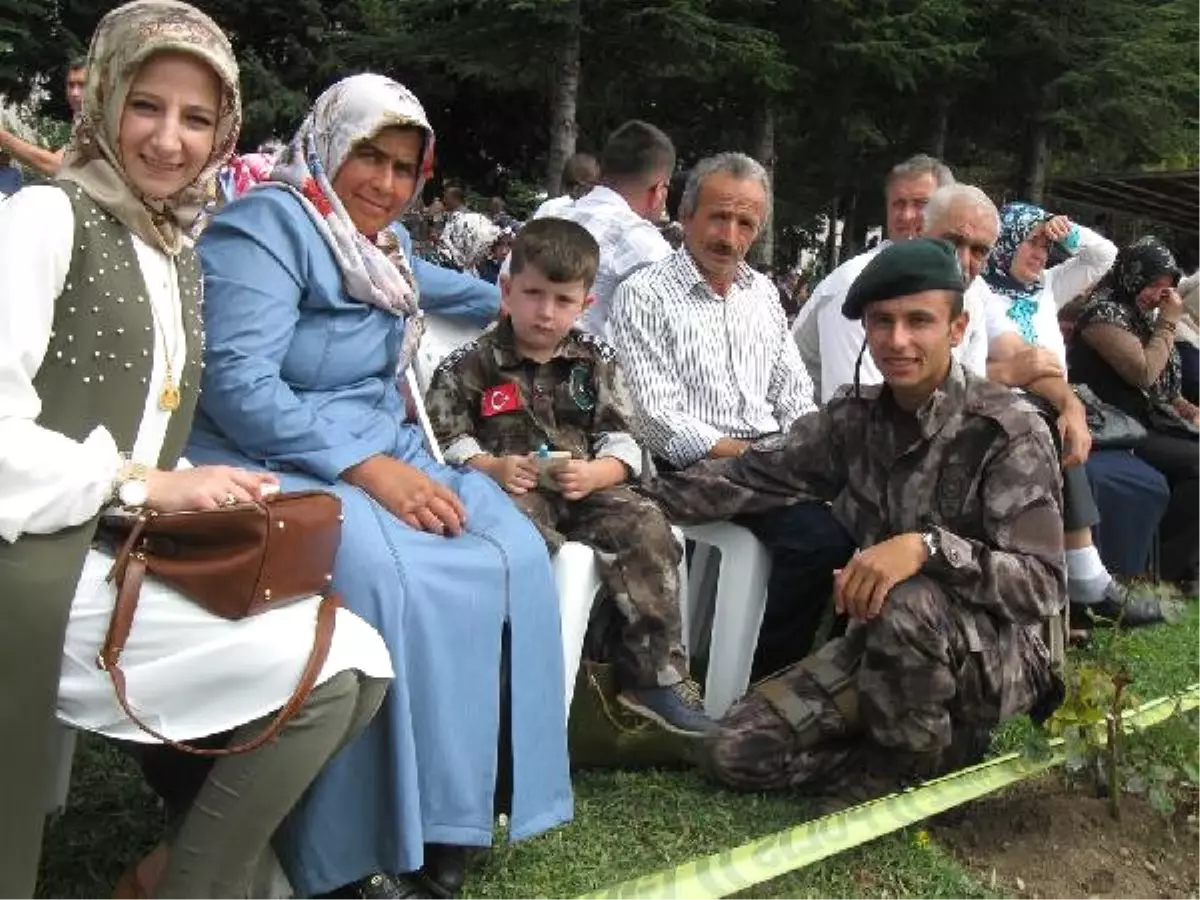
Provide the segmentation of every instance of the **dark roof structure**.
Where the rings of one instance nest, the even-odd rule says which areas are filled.
[[[1089,176],[1051,179],[1046,185],[1045,194],[1060,201],[1070,202],[1146,218],[1189,234],[1200,234],[1200,171],[1190,171]]]

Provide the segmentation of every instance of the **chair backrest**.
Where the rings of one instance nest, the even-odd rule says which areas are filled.
[[[425,330],[412,366],[422,396],[427,389],[434,371],[439,363],[454,350],[479,336],[484,330],[461,319],[431,314],[425,314]]]
[[[483,330],[459,319],[428,313],[425,317],[426,327],[419,348],[411,364],[404,374],[411,400],[431,455],[440,463],[445,463],[442,451],[435,438],[424,402],[424,396],[437,366],[443,359],[457,348],[479,336]]]

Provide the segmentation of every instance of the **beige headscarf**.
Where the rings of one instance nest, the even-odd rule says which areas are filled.
[[[178,0],[134,0],[107,13],[95,29],[87,61],[88,71],[81,113],[77,118],[58,177],[78,184],[92,199],[149,244],[174,257],[199,214],[210,183],[234,149],[242,121],[237,66],[230,43],[218,26],[204,13]],[[153,54],[165,51],[183,52],[197,57],[212,67],[223,87],[212,154],[196,180],[171,198],[160,199],[145,198],[128,177],[121,164],[118,149],[119,127],[129,89],[141,65]]]

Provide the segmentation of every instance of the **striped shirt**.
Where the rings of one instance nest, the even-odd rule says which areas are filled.
[[[798,416],[814,410],[812,386],[787,325],[778,292],[770,280],[743,263],[735,281],[723,299],[707,284],[685,246],[665,259],[635,273],[617,289],[608,325],[633,398],[639,437],[654,455],[680,468],[705,457],[722,436],[748,440],[787,430]]]

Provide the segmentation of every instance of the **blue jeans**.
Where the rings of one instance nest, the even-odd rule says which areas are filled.
[[[1132,576],[1146,572],[1155,532],[1171,499],[1171,491],[1166,479],[1159,471],[1127,450],[1098,450],[1091,453],[1085,465],[1087,475],[1100,515],[1100,522],[1092,528],[1094,542],[1107,569],[1114,575]]]
[[[805,657],[812,650],[816,633],[832,592],[833,571],[847,562],[857,547],[856,542],[834,517],[828,504],[813,501],[800,503],[769,512],[736,517],[733,521],[751,531],[771,553],[772,566],[766,606],[752,670],[753,681],[766,676]]]

